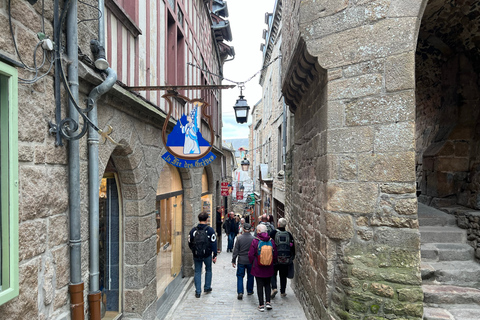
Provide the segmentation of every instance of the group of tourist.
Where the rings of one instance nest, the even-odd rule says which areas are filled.
[[[271,299],[277,295],[277,273],[280,277],[280,293],[282,297],[286,297],[286,290],[287,278],[293,278],[293,260],[295,256],[295,244],[292,234],[286,230],[287,220],[283,218],[279,218],[276,229],[266,214],[262,215],[253,235],[251,233],[253,228],[251,224],[241,219],[236,219],[234,213],[230,212],[223,222],[223,227],[228,239],[227,252],[232,252],[232,266],[237,269],[237,299],[242,300],[244,293],[244,279],[247,274],[246,290],[248,295],[252,295],[254,291],[254,278],[256,283],[259,303],[258,308],[261,312],[272,309]],[[200,213],[198,217],[200,223],[190,231],[189,240],[189,246],[193,253],[195,264],[195,273],[194,277],[195,289],[195,296],[200,299],[201,291],[201,275],[203,263],[207,271],[205,275],[204,294],[212,291],[211,285],[212,277],[212,262],[215,263],[217,255],[220,251],[221,244],[217,250],[217,239],[221,239],[222,222],[221,217],[221,208],[217,206],[217,215],[216,220],[217,234],[207,223],[209,213]]]

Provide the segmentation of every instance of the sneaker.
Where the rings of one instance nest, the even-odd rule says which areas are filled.
[[[264,306],[259,306],[258,309],[259,310],[257,311],[264,312],[265,308]]]
[[[276,295],[278,291],[276,290],[278,289],[273,289],[271,293],[271,297],[272,299],[275,298]]]
[[[249,292],[246,294],[251,295],[255,294],[253,293],[255,292]]]
[[[196,298],[200,298],[201,294],[200,293],[196,293],[195,296]]]
[[[267,302],[265,306],[267,310],[271,310],[272,308],[271,304],[268,302]]]
[[[281,293],[281,297],[286,297],[287,294],[285,293]]]
[[[208,288],[210,289],[205,289],[204,292],[205,293],[207,294],[212,292],[212,288]]]
[[[237,297],[238,300],[242,300],[243,298],[243,293],[239,293]]]

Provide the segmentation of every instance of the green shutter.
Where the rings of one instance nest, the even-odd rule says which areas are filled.
[[[18,266],[19,262],[18,247],[18,161],[18,83],[17,70],[10,66],[0,62],[0,177],[1,243],[1,259],[0,263],[1,275],[0,305],[17,296],[19,292],[19,281]]]

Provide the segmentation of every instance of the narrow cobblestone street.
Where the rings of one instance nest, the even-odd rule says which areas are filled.
[[[183,320],[194,319],[250,319],[307,319],[303,310],[290,285],[290,280],[288,280],[287,285],[286,297],[281,297],[279,293],[271,302],[273,309],[262,312],[257,311],[258,301],[255,284],[253,296],[245,294],[242,301],[237,299],[236,284],[236,268],[233,268],[231,262],[232,254],[226,252],[227,242],[227,238],[223,234],[222,249],[222,253],[218,254],[217,263],[213,265],[212,293],[208,294],[202,293],[201,298],[195,298],[195,290],[193,282],[193,277],[175,304],[165,318],[171,320],[179,319]],[[202,275],[202,289],[204,282],[204,272]]]

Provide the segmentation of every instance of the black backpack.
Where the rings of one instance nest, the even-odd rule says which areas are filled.
[[[286,231],[281,231],[279,229],[275,235],[275,243],[277,248],[278,256],[278,264],[289,264],[291,261],[291,252],[290,241],[291,243],[290,234]]]
[[[203,258],[207,256],[206,252],[209,247],[209,238],[207,232],[207,228],[201,229],[200,230],[197,226],[194,232],[193,243],[193,250],[194,256],[198,257]]]

